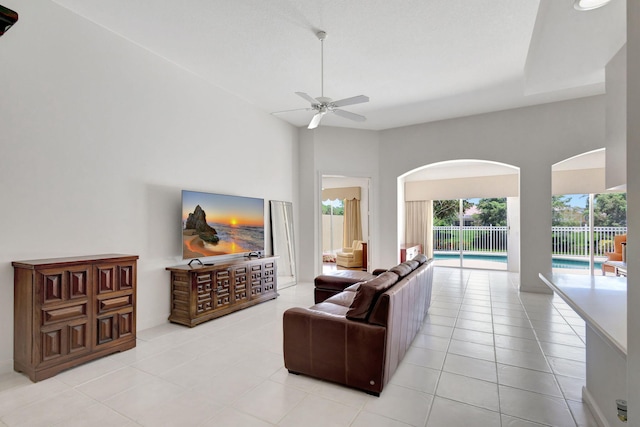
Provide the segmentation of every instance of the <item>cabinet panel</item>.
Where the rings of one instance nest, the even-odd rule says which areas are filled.
[[[61,357],[63,354],[62,350],[63,346],[63,333],[64,325],[60,325],[58,328],[41,332],[41,345],[42,353],[41,360],[44,362]]]
[[[226,307],[231,304],[231,272],[228,268],[223,270],[220,270],[215,273],[216,278],[215,303],[215,308],[218,309]]]
[[[75,354],[88,351],[90,349],[90,345],[88,337],[88,325],[86,321],[76,324],[70,324],[68,327],[68,352]]]
[[[103,294],[112,292],[116,291],[116,265],[100,265],[96,267],[96,277],[97,281],[96,284],[96,288],[97,294]]]
[[[250,285],[251,299],[256,298],[261,296],[263,291],[262,274],[262,264],[255,264],[250,266]]]
[[[212,273],[202,273],[194,275],[194,285],[196,292],[196,314],[202,314],[207,312],[213,310],[214,306],[213,301],[213,282]]]
[[[118,313],[118,338],[120,339],[128,337],[132,335],[135,329],[135,325],[134,316],[132,311],[128,311],[126,312],[122,312]]]
[[[119,265],[119,290],[132,290],[135,284],[135,265]]]
[[[98,345],[107,343],[113,341],[115,337],[115,326],[116,322],[115,315],[108,316],[97,319],[97,341],[96,341]]]
[[[57,359],[64,360],[66,355],[72,357],[90,352],[90,344],[88,338],[88,324],[86,320],[76,320],[78,321],[67,323],[62,323],[52,327],[44,328],[41,333],[41,362],[46,365],[47,363]]]
[[[36,272],[36,292],[39,296],[38,300],[42,304],[48,306],[54,304],[66,302],[70,300],[79,300],[89,298],[89,282],[91,277],[90,268],[83,266],[71,267],[56,269],[47,269]]]
[[[63,301],[63,278],[64,272],[58,272],[56,273],[44,274],[41,276],[42,280],[42,303],[47,304],[59,302]]]
[[[247,285],[248,281],[248,270],[246,266],[243,266],[234,268],[233,281],[234,285],[233,290],[233,297],[234,303],[240,303],[248,301]]]
[[[80,271],[69,271],[68,273],[69,281],[68,279],[69,286],[69,299],[74,299],[85,298],[89,297],[89,269],[84,269]]]

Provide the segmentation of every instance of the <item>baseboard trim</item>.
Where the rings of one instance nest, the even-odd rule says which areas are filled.
[[[591,412],[595,420],[599,427],[611,427],[607,420],[595,401],[595,400],[585,386],[583,386],[582,391],[582,398],[584,402],[587,406]]]

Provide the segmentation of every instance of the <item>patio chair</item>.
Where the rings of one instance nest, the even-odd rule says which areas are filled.
[[[619,262],[626,261],[623,256],[623,246],[626,245],[627,234],[620,235],[614,236],[614,252],[608,252],[604,254],[607,256],[607,261],[617,261]],[[606,262],[602,264],[602,274],[604,275],[608,272],[615,273],[616,270],[614,265],[607,265]]]

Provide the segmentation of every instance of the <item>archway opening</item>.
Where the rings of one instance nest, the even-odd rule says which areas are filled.
[[[607,189],[605,182],[605,148],[580,154],[552,165],[552,267],[554,272],[574,274],[626,274],[626,253],[625,249],[627,228],[626,215],[626,193],[623,188]]]
[[[418,246],[426,255],[435,259],[437,265],[456,267],[493,269],[518,272],[520,264],[519,253],[520,220],[519,215],[519,167],[492,161],[472,159],[461,159],[426,165],[408,172],[398,178],[398,237],[401,261],[404,250]]]

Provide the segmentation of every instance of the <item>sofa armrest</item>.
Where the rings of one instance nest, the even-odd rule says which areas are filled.
[[[377,394],[382,390],[384,370],[386,327],[349,320],[342,316],[304,308],[290,308],[283,314],[283,345],[285,366],[289,371],[343,384]]]

